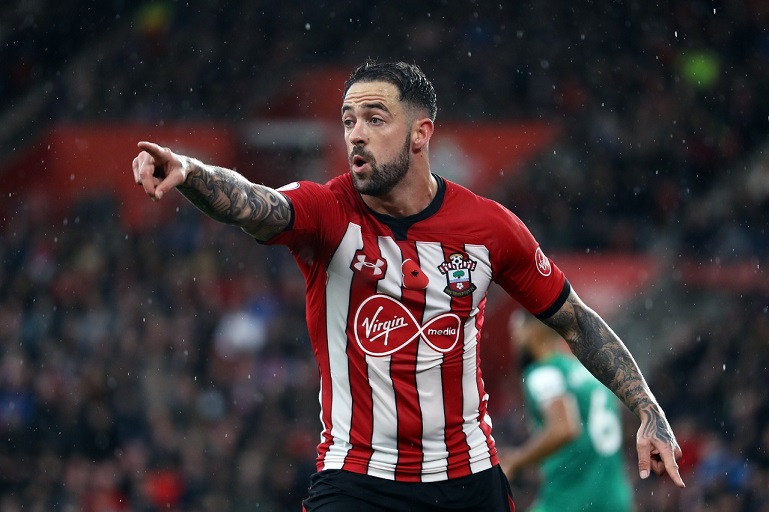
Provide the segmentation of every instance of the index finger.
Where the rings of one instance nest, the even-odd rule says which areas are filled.
[[[168,155],[169,151],[161,146],[155,143],[147,141],[141,141],[137,143],[138,147],[143,150],[150,154],[155,160],[155,165],[159,165],[164,161],[168,160]]]
[[[680,447],[676,447],[670,451],[662,451],[660,454],[666,471],[675,485],[681,488],[685,488],[686,486],[680,474],[678,465],[676,459],[680,458],[682,454]]]

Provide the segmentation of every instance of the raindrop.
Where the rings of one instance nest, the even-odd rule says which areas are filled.
[[[722,371],[725,371],[726,370],[726,366],[724,363],[722,366]]]
[[[306,23],[305,26],[305,30],[310,30],[311,26],[310,23]]]

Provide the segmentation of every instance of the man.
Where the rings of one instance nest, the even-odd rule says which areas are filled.
[[[499,467],[479,364],[479,346],[488,286],[495,281],[533,313],[562,334],[582,362],[621,398],[642,421],[638,436],[639,467],[643,475],[666,472],[682,487],[675,460],[681,453],[668,422],[625,346],[597,315],[583,304],[560,270],[546,257],[522,222],[501,205],[480,197],[430,171],[429,146],[437,110],[435,90],[415,64],[367,62],[355,69],[345,84],[341,115],[351,170],[323,185],[302,181],[275,190],[248,181],[234,171],[202,163],[148,142],[139,142],[140,152],[133,162],[134,179],[153,200],[159,200],[174,187],[211,218],[236,225],[262,243],[288,246],[306,279],[306,320],[319,368],[322,432],[315,473],[304,508],[309,512],[383,510],[429,510],[509,511],[514,509],[505,475]]]
[[[509,328],[512,339],[517,348],[523,370],[523,388],[525,400],[538,431],[522,445],[501,456],[504,469],[511,480],[520,468],[540,463],[543,476],[539,494],[530,512],[629,512],[633,510],[631,487],[627,477],[622,444],[622,422],[616,398],[610,391],[593,377],[577,360],[562,349],[563,340],[557,333],[528,313],[518,310],[511,316]]]

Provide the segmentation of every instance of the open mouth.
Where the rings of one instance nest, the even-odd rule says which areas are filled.
[[[356,155],[352,157],[351,163],[354,170],[360,170],[363,166],[367,164],[367,160],[362,156],[360,155]]]

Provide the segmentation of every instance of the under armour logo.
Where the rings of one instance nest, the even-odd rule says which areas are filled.
[[[382,275],[384,271],[385,261],[381,259],[377,258],[375,262],[371,262],[366,260],[366,254],[358,254],[352,266],[355,270],[360,271],[365,268],[369,269],[373,276],[378,276]]]

